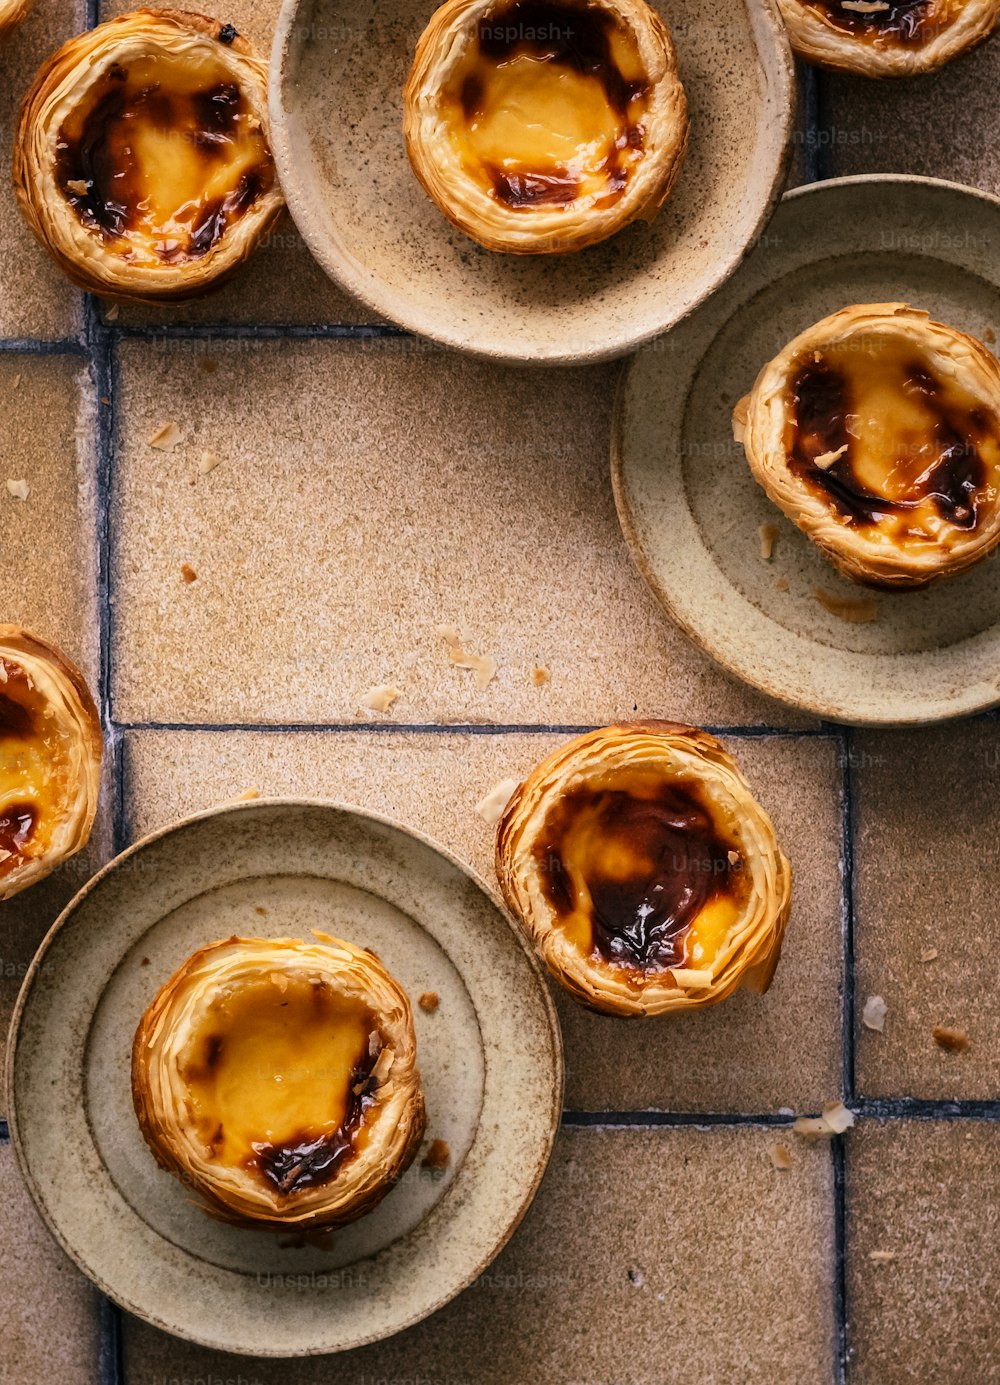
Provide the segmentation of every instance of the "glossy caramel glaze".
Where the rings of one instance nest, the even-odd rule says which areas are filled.
[[[929,366],[903,346],[874,353],[856,342],[815,354],[798,367],[790,383],[786,446],[790,470],[827,499],[845,523],[862,528],[874,526],[899,539],[945,542],[949,531],[974,532],[995,509],[1000,485],[1000,416],[951,380],[936,378]]]
[[[57,140],[56,173],[59,188],[81,222],[114,245],[124,257],[142,262],[175,264],[202,258],[274,182],[274,168],[261,125],[228,68],[206,55],[194,62],[160,52],[110,66],[95,82],[85,98],[65,119]]]
[[[473,41],[441,97],[441,107],[466,171],[504,205],[515,210],[565,205],[587,195],[598,207],[610,205],[623,193],[632,167],[642,155],[647,84],[634,37],[605,10],[533,0],[520,0],[481,19]]]
[[[46,820],[46,810],[57,811],[68,780],[70,755],[51,708],[35,689],[23,667],[0,656],[0,881],[30,859],[43,854],[51,838],[50,824]]]
[[[940,31],[951,19],[951,3],[944,0],[861,0],[862,6],[872,2],[873,8],[844,7],[843,0],[804,0],[807,5],[844,31],[857,36],[907,45],[923,43]]]
[[[550,809],[535,850],[543,891],[561,923],[582,950],[614,964],[648,974],[674,968],[709,966],[747,894],[742,875],[743,860],[736,844],[721,832],[695,781],[672,781],[654,773],[636,771],[572,788]]]

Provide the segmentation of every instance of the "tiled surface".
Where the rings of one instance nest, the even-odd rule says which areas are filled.
[[[594,1385],[767,1385],[777,1381],[813,1382],[830,1378],[832,1359],[830,1286],[827,1265],[832,1246],[829,1149],[800,1147],[792,1171],[776,1173],[768,1157],[769,1131],[748,1127],[702,1131],[690,1128],[647,1131],[563,1130],[539,1194],[515,1238],[477,1284],[423,1324],[382,1344],[322,1361],[250,1362],[181,1345],[130,1319],[126,1324],[125,1353],[130,1385],[155,1385],[172,1377],[222,1379],[241,1372],[257,1385],[371,1385],[384,1381],[445,1385],[523,1385],[526,1380]],[[665,1182],[674,1190],[664,1215]]]
[[[0,353],[4,475],[29,481],[27,503],[0,494],[0,573],[8,596],[0,619],[24,620],[65,645],[96,678],[102,652],[110,673],[108,730],[122,738],[122,802],[109,793],[100,831],[85,858],[0,910],[0,1021],[6,1018],[32,950],[75,885],[118,844],[178,815],[251,789],[335,796],[378,807],[436,835],[489,879],[491,834],[473,807],[498,778],[520,774],[561,737],[557,728],[632,715],[668,714],[723,727],[796,868],[795,905],[782,963],[767,997],[742,996],[674,1023],[618,1024],[557,1000],[567,1048],[567,1120],[537,1202],[494,1268],[454,1304],[406,1335],[346,1358],[280,1363],[210,1355],[127,1320],[119,1370],[113,1312],[98,1325],[95,1296],[49,1241],[20,1186],[9,1145],[0,1145],[7,1275],[0,1283],[0,1381],[148,1385],[197,1380],[265,1385],[461,1385],[657,1385],[675,1382],[881,1385],[995,1379],[997,1148],[1000,1088],[993,832],[1000,775],[1000,720],[895,736],[819,730],[727,680],[663,619],[628,562],[606,478],[613,368],[537,373],[488,367],[412,344],[349,333],[368,317],[322,276],[286,219],[248,267],[214,297],[177,309],[123,308],[95,332],[116,362],[105,406],[91,399],[81,351]],[[930,80],[880,85],[806,73],[789,177],[908,168],[1000,189],[992,103],[1000,40]],[[32,242],[0,180],[0,337],[53,341],[82,332],[83,303]],[[8,146],[15,107],[42,57],[84,22],[65,0],[46,0],[0,53],[2,137]],[[858,1128],[833,1146],[808,1146],[774,1125],[779,1108],[810,1110],[843,1093],[859,1113]],[[468,648],[497,658],[497,679],[483,693],[447,662],[435,624],[458,624]],[[216,10],[267,49],[277,5],[270,0],[245,0]],[[299,324],[347,330],[347,340],[258,340],[229,328]],[[93,422],[103,407],[115,417],[110,490],[99,493]],[[359,711],[366,689],[393,680],[403,693],[388,717]],[[97,545],[109,505],[107,619],[97,622]],[[929,1035],[935,1023],[968,1030],[968,1052],[945,1055]],[[889,1004],[881,1035],[859,1023],[865,997],[878,992]],[[172,453],[148,447],[152,431],[173,419],[185,437]],[[778,1174],[767,1151],[776,1138],[790,1145],[794,1167]],[[202,449],[223,459],[207,477],[195,469]],[[482,724],[480,731],[420,729],[449,722]],[[846,1300],[838,1268],[846,1228]],[[535,686],[535,664],[550,668],[551,683]]]
[[[965,1120],[946,1122],[870,1123],[852,1137],[849,1162],[848,1302],[853,1329],[852,1385],[954,1385],[958,1382],[992,1382],[1000,1378],[996,1349],[996,1325],[1000,1310],[1000,1130],[995,1123]],[[871,1257],[890,1252],[892,1260]]]

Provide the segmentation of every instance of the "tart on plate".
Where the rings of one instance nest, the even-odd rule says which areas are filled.
[[[1000,542],[1000,363],[980,341],[903,303],[852,305],[820,321],[793,339],[762,369],[751,392],[734,411],[734,434],[743,445],[752,473],[769,497],[847,576],[868,585],[906,591],[961,572],[984,557]]]
[[[552,975],[578,1001],[608,1014],[635,1016],[702,1007],[720,1001],[741,985],[761,993],[769,987],[778,959],[791,902],[791,869],[777,843],[771,822],[753,797],[736,764],[715,738],[697,729],[661,720],[610,726],[574,739],[544,759],[515,791],[499,821],[495,868],[505,900],[536,946]]]
[[[874,77],[906,76],[934,70],[990,35],[1000,13],[1000,0],[777,0],[796,54],[819,65]]]
[[[376,1206],[410,1165],[426,1126],[412,1014],[407,995],[374,954],[321,933],[313,941],[232,938],[210,944],[193,954],[160,989],[136,1028],[132,1058],[132,1098],[143,1135],[159,1164],[203,1197],[206,1209],[219,1218],[243,1226],[324,1229],[349,1223]]]
[[[67,42],[42,65],[21,107],[14,143],[13,177],[19,205],[36,236],[74,283],[103,296],[152,300],[189,298],[219,283],[250,255],[283,206],[268,140],[267,66],[234,27],[186,10],[139,10],[111,20]]]
[[[600,242],[636,219],[653,220],[677,179],[688,143],[687,107],[671,37],[659,16],[640,0],[449,0],[434,14],[420,39],[404,93],[404,131],[411,167],[427,193],[452,223],[488,250],[520,254],[562,253]]]
[[[17,625],[0,625],[0,901],[44,878],[84,846],[90,835],[99,799],[103,742],[99,716],[82,674],[55,646]]]

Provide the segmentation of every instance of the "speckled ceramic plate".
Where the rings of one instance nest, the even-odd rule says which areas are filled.
[[[616,411],[611,464],[619,515],[634,557],[655,593],[684,630],[727,669],[773,697],[832,719],[863,725],[921,723],[972,713],[1000,703],[1000,561],[994,555],[965,574],[917,592],[878,595],[840,576],[814,545],[770,502],[755,482],[731,428],[731,408],[752,386],[760,367],[799,331],[844,305],[903,300],[990,343],[1000,338],[1000,201],[955,184],[920,178],[876,176],[837,180],[797,190],[786,197],[756,249],[724,289],[667,337],[644,348],[624,371]],[[850,614],[875,616],[862,624],[832,613],[816,593],[848,602]],[[773,523],[778,534],[771,562],[761,558],[760,525]],[[874,609],[856,606],[875,597]]]
[[[325,271],[379,314],[419,334],[468,351],[514,360],[551,361],[594,360],[624,353],[683,318],[731,273],[769,216],[782,184],[794,102],[794,76],[787,39],[773,0],[653,0],[673,30],[691,114],[691,144],[679,181],[653,225],[633,224],[603,244],[572,254],[520,257],[487,252],[451,226],[423,192],[409,168],[402,132],[402,91],[417,40],[434,8],[433,0],[284,0],[271,59],[272,139],[283,188],[297,226]]]
[[[223,1350],[262,1355],[302,1355],[343,1350],[392,1334],[434,1311],[476,1278],[505,1243],[529,1204],[548,1160],[562,1105],[562,1042],[547,989],[524,941],[467,868],[424,838],[373,815],[333,804],[271,801],[223,807],[153,834],[115,860],[81,891],[50,931],[25,981],[12,1022],[8,1076],[12,1138],[31,1194],[58,1241],[103,1291],[124,1307],[165,1330]],[[433,1015],[415,1008],[419,1063],[428,1107],[428,1137],[448,1140],[452,1158],[443,1176],[414,1165],[376,1211],[336,1235],[333,1251],[292,1247],[280,1236],[228,1227],[205,1216],[173,1178],[159,1170],[141,1137],[130,1101],[130,1047],[138,1018],[161,984],[198,945],[230,935],[299,936],[316,927],[375,950],[410,994],[436,990],[441,1004]]]

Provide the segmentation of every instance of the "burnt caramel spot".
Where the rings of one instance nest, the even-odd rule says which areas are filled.
[[[920,401],[931,422],[919,442],[901,443],[898,457],[884,457],[886,476],[897,476],[892,496],[862,484],[855,467],[859,442],[856,422],[858,406],[848,373],[822,360],[803,365],[794,375],[790,389],[793,424],[788,468],[824,494],[847,523],[858,526],[875,525],[893,516],[905,518],[929,501],[941,518],[959,530],[975,530],[984,504],[993,502],[988,490],[989,469],[980,452],[983,442],[997,439],[997,423],[981,408],[958,407],[948,399],[946,391],[921,361],[901,362],[898,385],[903,394]],[[833,463],[816,463],[838,453]]]
[[[566,921],[581,911],[581,890],[590,898],[582,904],[589,914],[591,954],[615,964],[649,973],[687,965],[686,938],[699,915],[714,900],[741,896],[740,855],[720,835],[696,785],[663,780],[629,788],[581,786],[564,795],[547,818],[536,853],[543,891],[556,913]]]
[[[3,693],[0,693],[0,740],[8,738],[27,739],[32,735],[34,727],[34,719],[29,709],[19,702]]]
[[[821,13],[839,28],[854,35],[889,38],[902,45],[915,44],[924,41],[943,26],[937,0],[882,0],[884,8],[865,10],[844,8],[841,0],[807,0],[807,5]]]
[[[497,197],[512,208],[532,207],[544,204],[553,205],[565,205],[575,200],[579,190],[579,180],[563,170],[551,174],[506,172],[493,166],[487,166]]]
[[[4,873],[5,866],[9,868],[23,859],[24,849],[30,841],[38,822],[38,811],[34,804],[26,802],[11,804],[0,810],[0,852],[10,853],[0,861],[0,874]]]

